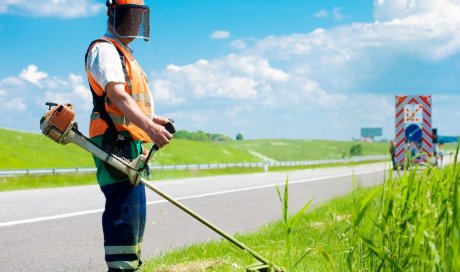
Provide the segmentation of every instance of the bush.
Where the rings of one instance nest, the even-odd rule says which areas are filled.
[[[229,136],[222,134],[216,134],[206,133],[200,130],[195,132],[192,132],[184,130],[180,130],[175,133],[174,138],[179,139],[186,139],[196,141],[201,141],[205,142],[214,141],[225,141],[232,140]]]
[[[355,144],[357,145],[353,145],[350,150],[350,156],[358,156],[362,155],[363,151],[362,149],[362,145],[360,144]]]

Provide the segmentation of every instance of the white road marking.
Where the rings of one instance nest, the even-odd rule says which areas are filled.
[[[46,221],[48,221],[91,214],[104,212],[104,209],[93,209],[95,210],[90,210],[49,216],[27,219],[13,221],[0,223],[0,228],[5,227]],[[201,198],[220,195],[240,192],[261,189],[285,185],[285,181],[280,183],[278,183],[235,189],[215,192],[204,194],[188,196],[178,198],[174,198],[178,201]],[[360,175],[373,173],[383,171],[381,170],[375,170],[371,171],[365,171],[348,174],[343,174],[312,178],[288,181],[290,185],[295,184],[304,183],[323,180],[329,179],[340,178],[355,175]],[[159,200],[155,201],[151,201],[147,202],[147,205],[151,205],[163,203],[168,202],[165,200]]]

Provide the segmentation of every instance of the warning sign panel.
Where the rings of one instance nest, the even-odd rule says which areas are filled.
[[[395,102],[396,114],[395,145],[395,160],[396,164],[403,166],[407,158],[410,160],[410,163],[424,163],[428,161],[432,154],[433,146],[432,142],[431,115],[431,95],[422,95],[418,96],[396,96]]]

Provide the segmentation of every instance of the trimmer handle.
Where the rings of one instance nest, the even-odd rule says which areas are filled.
[[[130,178],[130,182],[135,186],[137,185],[141,178],[141,176],[142,172],[147,168],[148,162],[153,154],[154,153],[159,150],[159,148],[155,143],[150,150],[141,167],[138,168],[137,176],[135,178]],[[172,134],[176,132],[173,119],[169,118],[168,120],[169,120],[167,124],[165,126],[166,130]]]
[[[47,102],[44,104],[50,108],[47,110],[51,110],[51,107],[56,106],[58,106],[58,103],[51,102]]]
[[[167,119],[169,120],[167,124],[164,126],[169,133],[173,134],[177,131],[176,130],[174,123],[174,120],[171,118]],[[159,149],[159,147],[155,144],[154,144],[147,158],[147,160],[149,159],[152,152],[152,150],[158,151]]]

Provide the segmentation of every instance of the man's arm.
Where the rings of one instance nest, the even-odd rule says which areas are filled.
[[[125,91],[125,85],[122,83],[110,82],[104,87],[108,97],[123,114],[126,118],[147,133],[154,143],[160,148],[169,143],[173,136],[163,127],[167,122],[167,118],[156,116],[151,120],[144,114],[131,97]]]

